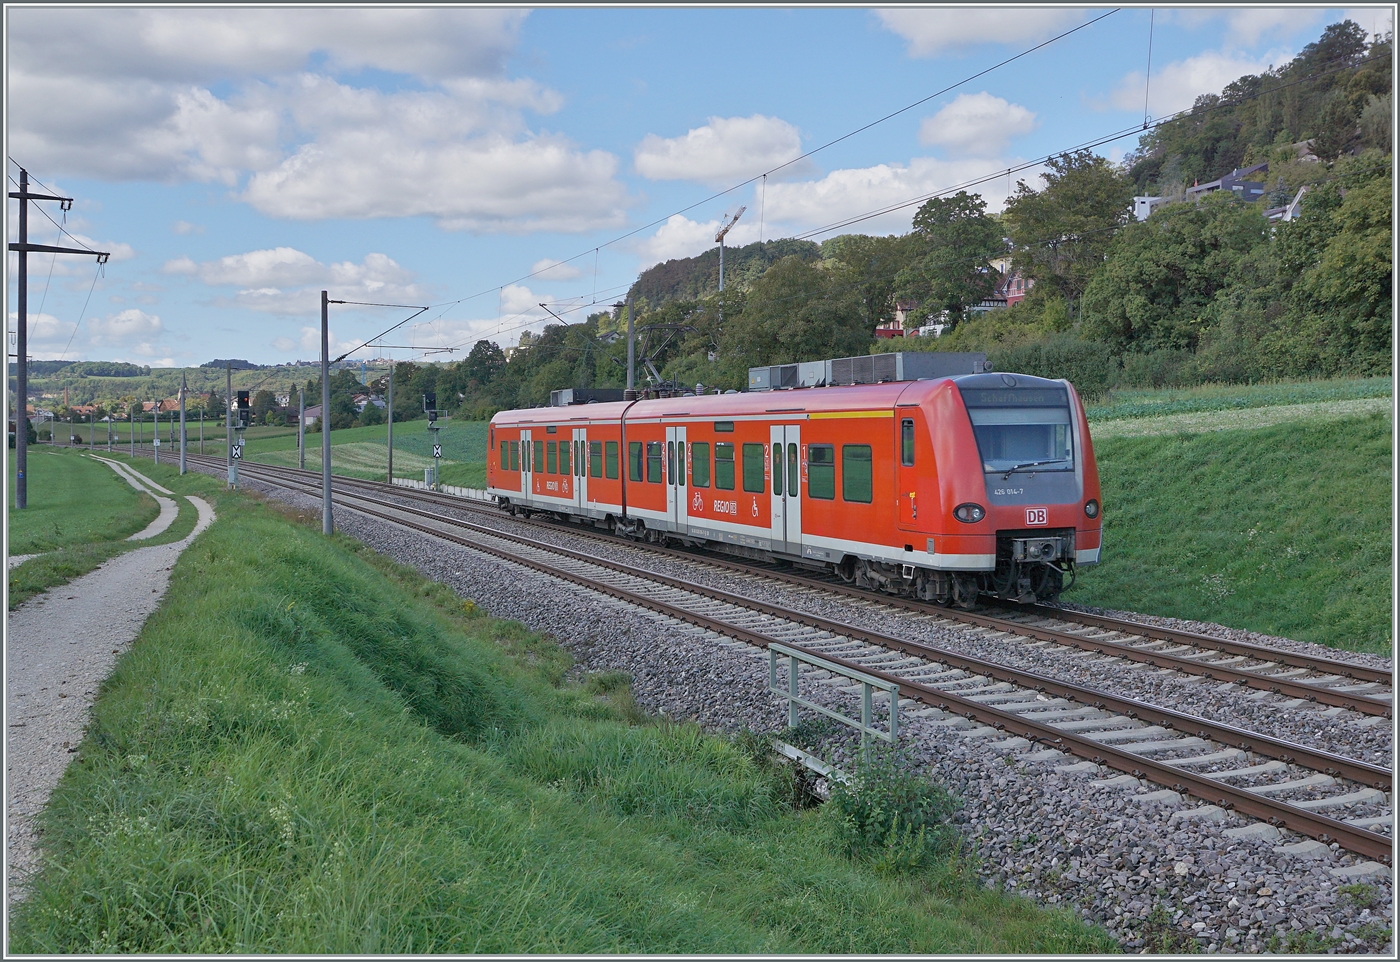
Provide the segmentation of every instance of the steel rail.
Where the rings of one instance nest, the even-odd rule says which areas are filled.
[[[762,568],[729,558],[699,557],[695,552],[655,545],[642,545],[653,552],[690,560],[702,560],[755,575],[798,585],[817,588],[982,627],[1121,658],[1167,670],[1172,670],[1380,717],[1393,718],[1393,705],[1387,701],[1255,671],[1145,650],[1119,642],[1099,640],[1056,629],[1032,626],[1019,622],[861,589],[830,581]],[[1174,632],[1171,638],[1161,637],[1168,632],[1160,628],[1150,635],[1140,623],[1100,619],[1114,624],[1095,625],[1166,640],[1187,639],[1180,643],[1290,664],[1316,671],[1347,675],[1369,681],[1388,683],[1392,679],[1382,671],[1311,656],[1291,654],[1245,643],[1229,642],[1187,632]],[[381,482],[347,478],[345,482],[375,490],[388,490],[400,496],[477,511],[493,511],[435,493],[393,488]],[[1037,605],[1017,607],[1044,617],[1078,621],[1055,608]],[[615,539],[597,532],[578,530],[578,534],[606,541]]]
[[[348,500],[375,503],[395,511],[425,517],[439,524],[462,527],[488,536],[688,592],[892,650],[931,659],[1034,690],[1053,693],[1093,707],[1115,711],[1126,716],[1212,740],[1228,746],[1341,777],[1387,791],[1391,790],[1392,772],[1379,766],[1319,750],[1095,689],[1064,682],[1032,672],[1000,665],[919,642],[905,640],[845,622],[793,610],[745,595],[700,585],[686,580],[465,521],[443,518],[419,508],[385,504],[363,495],[343,494]],[[487,550],[485,545],[443,531],[376,512],[367,512],[383,519],[403,523],[466,546]]]
[[[785,641],[788,646],[898,685],[900,693],[917,701],[1064,750],[1115,769],[1165,785],[1208,802],[1249,815],[1377,860],[1391,861],[1393,842],[1388,836],[1281,802],[1070,732],[821,651]],[[1377,787],[1390,788],[1390,773],[1385,769],[1148,705],[995,665],[920,644],[797,613],[783,614],[792,620],[815,627],[1009,681],[1019,679],[1023,687],[1046,691],[1186,732],[1177,722],[1200,726],[1198,733],[1227,745],[1361,781],[1347,770],[1372,776]],[[448,531],[383,512],[354,507],[366,514],[505,559],[652,611],[765,649],[775,638],[535,559],[465,538]],[[554,546],[468,524],[485,534],[651,581],[672,582],[685,590],[757,610],[775,607],[724,592],[708,589]],[[426,515],[419,509],[393,505],[392,510]],[[1326,770],[1308,761],[1325,759],[1336,767]],[[429,516],[439,524],[460,525],[467,523]],[[347,501],[373,501],[363,496],[342,495]],[[1226,733],[1241,740],[1231,743]]]
[[[1133,620],[1093,614],[1051,605],[1016,605],[1012,603],[1007,606],[1010,610],[1138,635],[1151,639],[1185,644],[1200,648],[1208,648],[1253,658],[1258,658],[1312,670],[1323,670],[1340,676],[1385,684],[1394,684],[1393,672],[1335,660],[1320,656],[1298,654],[1246,643],[1229,641],[1181,629],[1164,628]]]

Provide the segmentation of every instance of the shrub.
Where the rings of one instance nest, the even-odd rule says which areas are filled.
[[[1065,378],[1072,382],[1082,397],[1092,400],[1102,397],[1113,384],[1117,373],[1117,366],[1106,344],[1083,340],[1067,334],[1055,334],[1041,341],[989,352],[988,359],[994,370],[1020,373],[1049,378]]]
[[[879,869],[891,872],[911,871],[927,865],[934,856],[950,851],[957,836],[950,819],[958,807],[955,799],[943,787],[924,780],[907,769],[893,752],[872,750],[866,760],[859,765],[850,782],[834,784],[828,808],[835,820],[837,835],[850,855],[870,858]]]

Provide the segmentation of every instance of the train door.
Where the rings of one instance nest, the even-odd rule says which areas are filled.
[[[922,419],[918,417],[914,407],[897,408],[895,449],[897,454],[897,466],[896,471],[897,485],[898,523],[900,528],[913,530],[918,528],[918,506],[917,502],[918,480],[916,460],[916,436]]]
[[[586,507],[587,499],[587,461],[588,449],[586,429],[576,428],[572,431],[573,437],[571,462],[573,479],[574,503],[575,507],[581,510]]]
[[[520,432],[520,446],[521,490],[527,499],[531,499],[534,493],[533,482],[533,456],[530,430],[526,429]]]
[[[686,427],[667,427],[666,432],[666,450],[665,454],[667,493],[667,513],[673,530],[684,532],[688,525],[688,498]]]
[[[774,550],[792,554],[801,554],[801,493],[800,425],[772,425],[770,429],[770,451],[772,484],[771,511],[771,536]]]

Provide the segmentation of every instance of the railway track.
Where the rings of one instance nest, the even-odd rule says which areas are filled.
[[[1152,667],[1234,684],[1284,697],[1278,707],[1286,709],[1312,703],[1383,719],[1393,717],[1393,689],[1390,671],[1348,662],[1144,624],[1140,622],[1041,605],[1003,607],[1004,615],[993,609],[966,611],[853,587],[832,577],[743,561],[715,553],[648,545],[646,549],[668,556],[720,566],[745,574],[875,602],[900,610],[930,615],[983,629],[1004,632]],[[501,517],[499,509],[450,496],[355,479],[337,478],[337,487],[369,491],[391,491],[398,497]],[[631,544],[604,533],[567,523],[568,532],[614,544]]]
[[[470,522],[444,518],[432,511],[378,500],[388,486],[338,478],[336,499],[357,512],[526,566],[759,649],[776,641],[898,685],[901,707],[949,725],[975,724],[968,737],[999,737],[1001,732],[1059,753],[1066,752],[1197,798],[1387,863],[1391,856],[1391,771],[1375,765],[929,645],[631,566]],[[307,493],[319,493],[319,477],[293,475],[245,463],[241,469],[252,479]],[[948,610],[931,607],[928,618],[942,618]],[[1347,810],[1346,818],[1323,813]]]

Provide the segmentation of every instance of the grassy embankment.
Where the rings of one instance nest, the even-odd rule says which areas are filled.
[[[794,809],[790,782],[758,753],[672,723],[643,722],[614,678],[565,682],[568,657],[560,648],[516,625],[482,616],[451,593],[340,538],[328,540],[279,512],[194,475],[169,483],[214,497],[220,520],[181,557],[167,599],[101,689],[91,729],[43,817],[46,860],[31,897],[11,914],[11,952],[420,953],[438,952],[661,953],[1078,953],[1112,951],[1113,941],[1070,915],[979,888],[967,862],[942,854],[918,870],[877,870],[872,860],[842,854],[828,809]]]
[[[1360,651],[1391,654],[1391,381],[1386,379],[1149,392],[1121,392],[1090,412],[1105,501],[1104,562],[1084,572],[1065,600],[1227,624]]]
[[[26,510],[9,510],[8,550],[10,555],[39,555],[8,571],[9,603],[11,610],[38,593],[82,576],[117,554],[136,548],[182,538],[192,530],[198,516],[193,506],[181,500],[180,514],[165,533],[153,539],[135,542],[125,539],[145,528],[160,512],[152,496],[134,489],[107,466],[86,456],[80,449],[44,446],[30,447]],[[9,458],[9,505],[14,506],[15,461]],[[137,462],[136,469],[149,475],[150,462]]]

